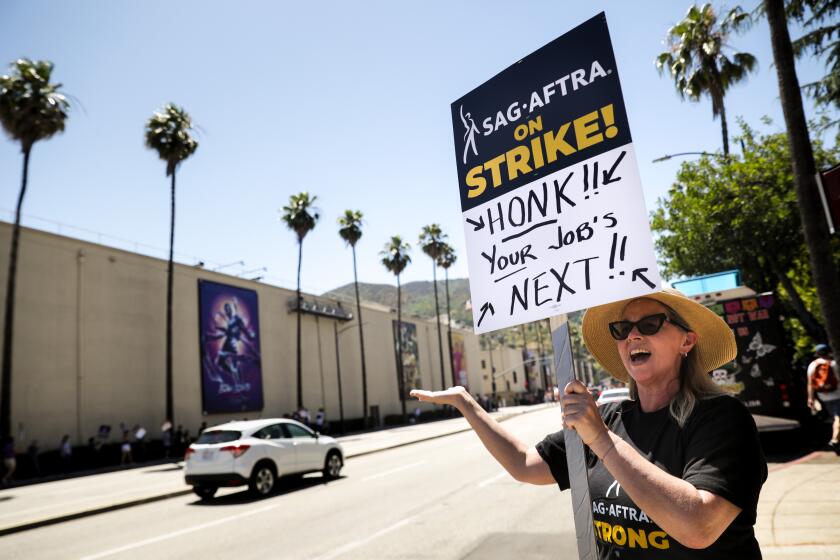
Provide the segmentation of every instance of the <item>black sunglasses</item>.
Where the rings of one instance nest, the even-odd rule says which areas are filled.
[[[670,318],[664,313],[659,313],[643,317],[637,321],[631,321],[623,320],[609,323],[609,329],[613,338],[617,340],[625,340],[630,334],[634,326],[643,335],[650,336],[656,334],[662,327],[666,321],[671,323],[686,331],[690,330],[686,326]]]

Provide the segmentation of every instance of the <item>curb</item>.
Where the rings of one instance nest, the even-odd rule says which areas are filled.
[[[0,537],[11,534],[17,533],[109,512],[164,500],[185,495],[192,493],[192,488],[179,490],[99,507],[24,523],[10,527],[0,528]],[[348,459],[364,456],[445,437],[472,430],[471,426],[422,438],[383,447],[344,456]],[[501,422],[520,416],[549,408],[549,405],[531,410],[498,416],[495,420]]]
[[[10,527],[0,528],[0,536],[7,535],[87,517],[99,514],[163,500],[192,493],[192,489],[185,489],[152,496],[141,498],[129,501],[102,506],[87,510],[66,514],[25,523]]]

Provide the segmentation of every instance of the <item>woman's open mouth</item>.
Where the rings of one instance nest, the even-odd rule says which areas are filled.
[[[630,351],[630,360],[633,365],[640,365],[646,362],[650,358],[651,354],[649,350],[643,349],[635,349]]]

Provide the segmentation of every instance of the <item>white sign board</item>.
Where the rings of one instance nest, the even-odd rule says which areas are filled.
[[[525,58],[452,104],[452,113],[475,331],[482,333],[660,290],[660,281],[636,160],[605,18],[602,13]]]

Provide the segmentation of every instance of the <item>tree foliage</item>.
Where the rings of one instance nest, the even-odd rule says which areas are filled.
[[[789,326],[803,346],[809,344],[802,336],[818,337],[824,333],[813,291],[807,254],[799,213],[788,141],[785,132],[763,134],[740,121],[743,154],[739,156],[705,156],[697,161],[683,163],[666,199],[659,199],[651,223],[664,274],[669,278],[700,275],[736,268],[741,270],[744,283],[758,291],[778,291],[786,307],[799,323],[796,328]],[[829,165],[840,157],[840,147],[829,148],[817,139],[812,146],[819,166]],[[835,254],[840,258],[840,248],[835,244]]]
[[[448,236],[443,233],[439,225],[433,223],[422,228],[419,238],[419,244],[423,252],[436,261],[440,256]]]
[[[798,58],[809,52],[816,57],[825,57],[826,74],[820,79],[802,86],[806,91],[818,104],[840,109],[840,0],[790,0],[787,5],[788,16],[801,24],[805,31],[804,35],[793,42],[794,51]],[[840,121],[833,121],[835,125]]]
[[[362,235],[361,226],[363,222],[363,215],[361,211],[355,210],[345,210],[344,215],[338,218],[339,234],[350,247],[354,247]]]
[[[440,253],[437,258],[437,264],[446,271],[457,261],[457,256],[453,247],[444,241],[441,248]]]
[[[53,64],[48,61],[33,61],[23,57],[11,65],[12,73],[0,76],[0,124],[12,139],[21,143],[22,151],[27,153],[34,143],[64,131],[69,104],[66,98],[59,90],[63,85],[50,83]]]
[[[317,197],[304,191],[300,193],[291,195],[288,204],[284,206],[281,211],[281,218],[288,228],[295,232],[300,243],[304,238],[315,226],[319,218],[319,211],[314,207],[314,203]]]
[[[383,249],[380,253],[382,263],[390,272],[396,276],[400,275],[411,261],[409,253],[410,249],[410,245],[402,240],[400,236],[392,236],[389,242],[385,244]]]
[[[724,99],[727,90],[736,83],[744,79],[756,67],[756,60],[753,55],[743,52],[735,52],[730,55],[725,52],[730,48],[727,41],[731,34],[746,28],[750,22],[750,16],[739,7],[734,8],[720,21],[711,4],[692,5],[682,20],[670,28],[667,33],[667,49],[658,56],[655,62],[660,74],[667,72],[673,79],[680,98],[698,101],[705,94],[711,99],[713,117],[721,117],[724,154],[729,152]]]
[[[161,159],[166,162],[166,176],[172,176],[178,164],[192,155],[198,147],[198,143],[191,132],[193,128],[192,120],[185,110],[170,102],[150,117],[146,124],[145,131],[146,146],[156,151]]]

